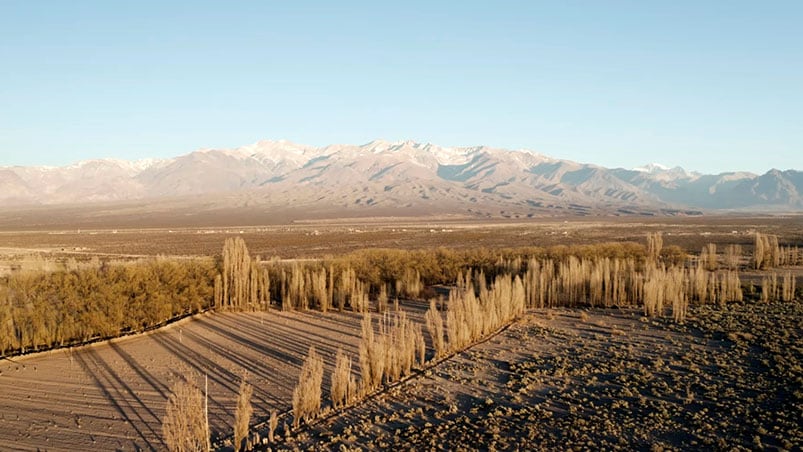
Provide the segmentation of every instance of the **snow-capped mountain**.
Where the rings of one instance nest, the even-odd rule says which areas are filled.
[[[527,150],[507,150],[484,146],[466,147],[444,147],[428,143],[375,141],[361,145],[306,146],[282,140],[260,142],[233,149],[205,149],[170,159],[131,162],[111,159],[90,160],[63,167],[0,167],[0,202],[4,206],[45,205],[187,198],[188,202],[224,202],[233,206],[265,208],[292,206],[305,208],[369,212],[373,209],[413,209],[487,216],[532,216],[546,214],[644,214],[689,212],[699,209],[803,210],[803,173],[794,170],[769,172],[760,176],[749,173],[729,173],[706,175],[653,163],[633,169],[612,169],[554,158]]]
[[[656,173],[668,171],[670,170],[670,167],[663,165],[659,163],[650,163],[640,167],[633,168],[633,171],[655,174]]]

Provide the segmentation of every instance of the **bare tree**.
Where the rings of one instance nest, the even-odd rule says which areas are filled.
[[[346,405],[350,402],[355,390],[355,381],[351,374],[352,362],[350,357],[343,353],[341,349],[337,350],[335,366],[332,372],[331,383],[331,397],[334,408],[338,408]]]
[[[321,356],[316,353],[314,346],[310,346],[307,358],[302,367],[298,383],[293,393],[293,404],[294,427],[298,427],[301,421],[311,419],[318,415],[320,411],[321,402],[323,371],[323,360]]]
[[[660,255],[663,243],[661,232],[656,232],[652,233],[648,233],[647,240],[648,238],[648,244],[647,255],[649,259],[653,261],[657,261]]]
[[[163,420],[163,433],[165,443],[170,451],[177,452],[185,452],[207,450],[210,436],[205,414],[204,397],[200,390],[193,384],[181,381],[175,384],[171,389],[172,393],[168,399],[165,416]]]
[[[446,351],[444,340],[444,333],[443,320],[440,313],[437,308],[435,300],[430,300],[430,306],[425,315],[426,325],[431,338],[436,358],[442,356]]]
[[[275,440],[275,433],[277,429],[278,425],[278,414],[276,410],[271,410],[271,414],[270,416],[269,423],[268,438],[270,443],[273,443]]]
[[[235,418],[234,435],[234,447],[237,452],[243,447],[243,441],[247,439],[248,435],[250,419],[253,413],[253,409],[250,401],[253,391],[252,386],[246,382],[247,375],[244,375],[239,389]]]

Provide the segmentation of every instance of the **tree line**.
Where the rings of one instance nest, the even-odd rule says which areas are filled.
[[[756,233],[752,256],[745,254],[738,245],[729,245],[721,255],[713,244],[705,246],[699,255],[688,255],[675,247],[664,247],[661,233],[650,233],[646,245],[633,242],[543,248],[531,247],[495,250],[482,248],[457,251],[443,248],[412,251],[373,248],[319,261],[289,263],[252,257],[241,237],[228,238],[216,259],[176,259],[160,258],[124,263],[102,262],[96,258],[86,265],[40,265],[45,271],[21,270],[0,281],[0,354],[12,354],[80,343],[144,330],[178,317],[211,308],[218,310],[261,310],[276,308],[285,310],[328,309],[384,312],[400,298],[432,298],[432,285],[453,285],[469,276],[478,291],[500,275],[518,275],[526,289],[527,307],[546,307],[588,304],[595,306],[646,306],[645,313],[657,313],[665,306],[675,306],[678,314],[690,303],[741,301],[744,290],[765,301],[796,298],[795,278],[786,273],[765,275],[759,288],[742,285],[737,270],[744,268],[766,269],[803,263],[803,255],[796,247],[779,245],[777,236]]]
[[[113,337],[132,332],[137,332],[160,325],[174,318],[199,312],[209,307],[212,296],[212,284],[215,268],[212,259],[186,260],[155,258],[150,260],[127,263],[107,264],[43,272],[25,271],[13,274],[0,284],[0,353],[5,355],[85,343],[97,339]]]

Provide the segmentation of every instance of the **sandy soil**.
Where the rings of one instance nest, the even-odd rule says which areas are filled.
[[[634,311],[562,310],[535,312],[487,342],[455,356],[425,374],[345,412],[322,421],[278,445],[280,449],[321,450],[357,447],[370,450],[564,450],[759,449],[802,450],[803,395],[802,308],[800,303],[763,305],[732,305],[726,308],[698,308],[687,324],[679,326],[663,320],[649,321]]]

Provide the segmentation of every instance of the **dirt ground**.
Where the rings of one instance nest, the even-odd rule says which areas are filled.
[[[446,361],[422,375],[344,413],[319,422],[302,433],[285,438],[278,449],[331,450],[354,447],[366,450],[733,450],[802,450],[803,391],[802,304],[796,303],[764,305],[734,304],[724,308],[706,307],[696,308],[685,326],[663,320],[647,320],[636,311],[598,310],[560,310],[533,312],[497,336]]]
[[[163,450],[161,426],[171,385],[181,378],[188,378],[203,386],[204,374],[208,375],[210,423],[214,440],[232,433],[237,388],[244,370],[254,388],[253,402],[255,419],[266,418],[271,409],[288,411],[302,362],[312,344],[325,359],[324,388],[329,388],[329,376],[337,349],[341,348],[356,359],[360,330],[360,315],[352,313],[273,313],[231,313],[205,314],[144,335],[69,350],[62,350],[0,361],[0,449],[31,450]],[[414,304],[406,307],[414,320],[422,321],[423,312]]]
[[[344,412],[334,414],[300,431],[290,432],[286,426],[293,388],[309,346],[313,344],[325,359],[324,398],[328,400],[329,375],[338,347],[357,360],[360,316],[352,313],[236,313],[204,314],[145,335],[68,350],[62,350],[0,361],[0,445],[9,450],[163,450],[161,423],[171,384],[183,377],[201,383],[208,374],[210,419],[214,442],[221,447],[232,430],[237,386],[245,370],[254,388],[255,421],[265,420],[273,408],[281,412],[278,442],[273,449],[330,450],[343,446],[370,449],[401,448],[405,450],[506,449],[538,450],[575,449],[758,449],[800,450],[803,445],[803,340],[803,303],[774,303],[695,308],[685,326],[662,319],[648,320],[633,310],[534,310],[501,333]],[[425,306],[411,302],[404,306],[421,323]]]

